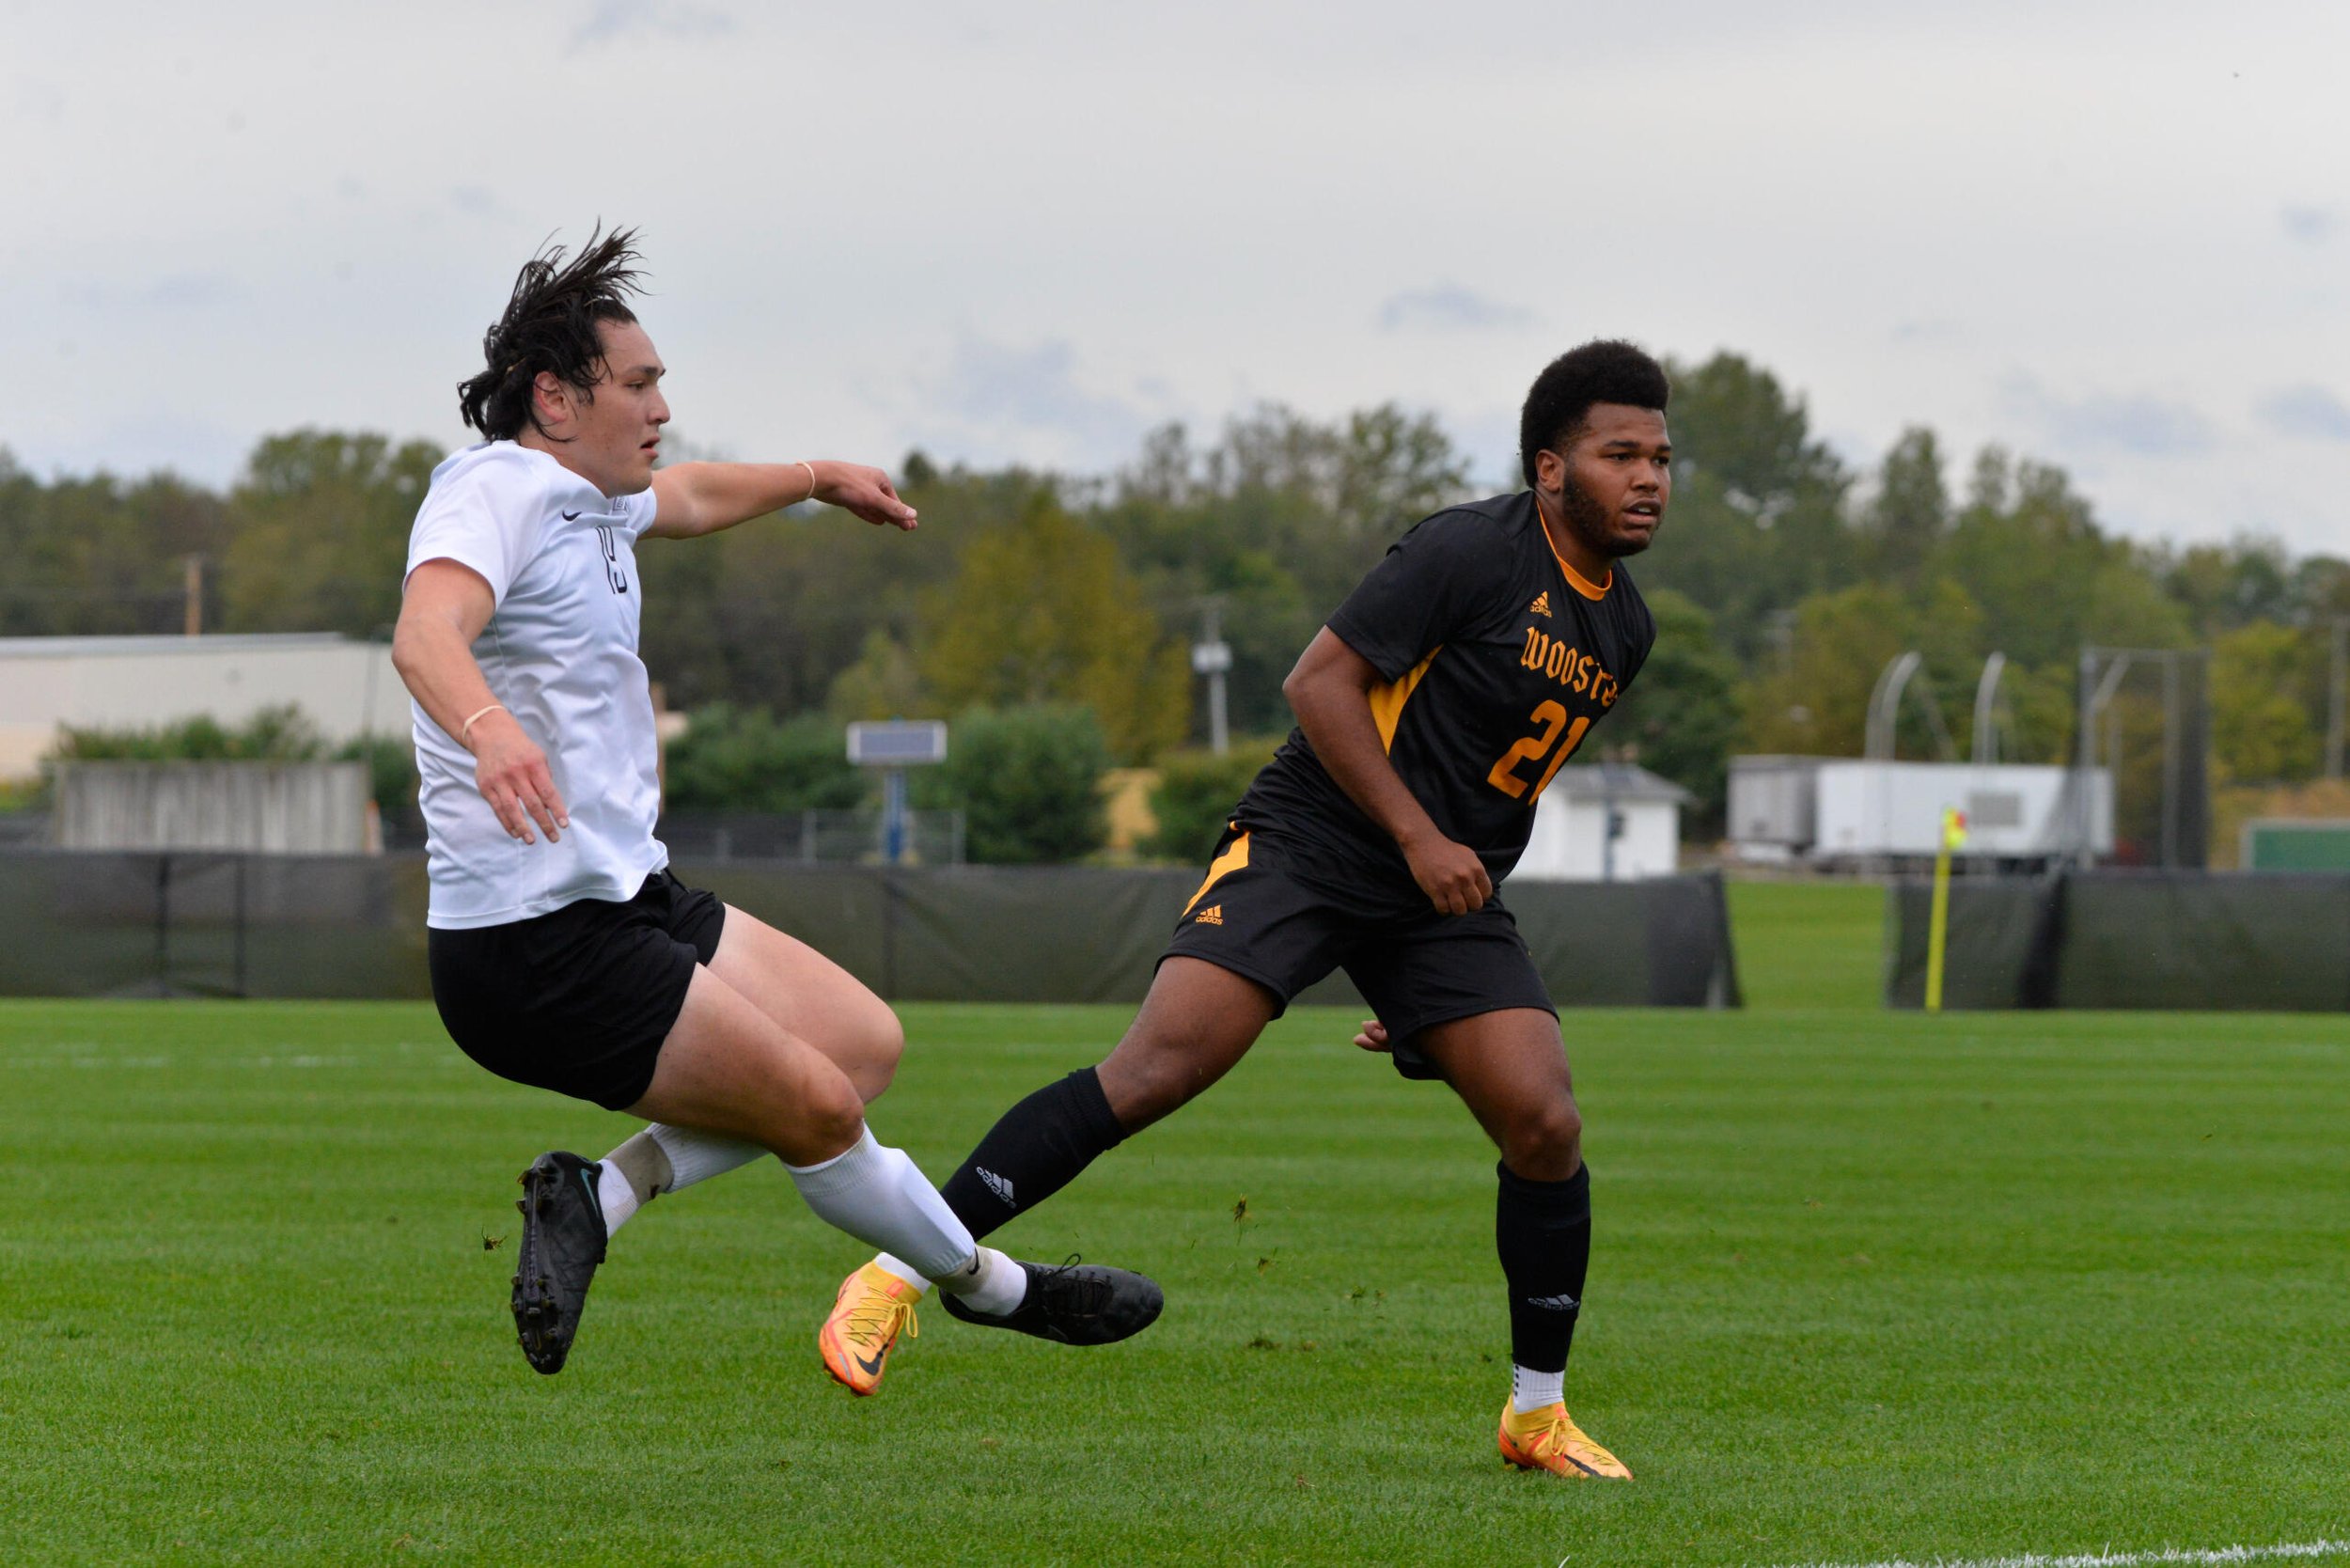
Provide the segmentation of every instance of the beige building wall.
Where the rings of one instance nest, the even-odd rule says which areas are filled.
[[[263,635],[0,638],[0,778],[30,777],[55,745],[60,727],[149,728],[204,714],[233,727],[269,707],[298,706],[331,745],[368,733],[406,737],[410,725],[408,696],[390,662],[388,643],[363,643],[328,633]]]

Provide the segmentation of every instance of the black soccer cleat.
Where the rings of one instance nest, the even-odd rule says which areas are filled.
[[[1028,1280],[1024,1303],[1008,1316],[991,1316],[973,1309],[956,1296],[940,1292],[940,1299],[948,1314],[966,1322],[1012,1330],[1066,1344],[1084,1346],[1117,1342],[1143,1331],[1158,1318],[1165,1303],[1162,1289],[1147,1276],[1117,1268],[1084,1264],[1074,1256],[1059,1267],[1020,1262]]]
[[[520,1344],[532,1368],[544,1375],[562,1369],[573,1341],[588,1287],[605,1254],[606,1230],[596,1190],[601,1166],[568,1152],[556,1151],[540,1155],[519,1178],[526,1196],[516,1203],[524,1219],[512,1293],[512,1310]]]

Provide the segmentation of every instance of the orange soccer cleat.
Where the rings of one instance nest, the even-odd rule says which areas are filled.
[[[831,1311],[821,1329],[818,1341],[821,1356],[829,1374],[861,1398],[876,1392],[884,1375],[886,1360],[901,1331],[909,1339],[919,1335],[915,1308],[920,1294],[913,1284],[870,1262],[844,1279]]]
[[[1497,1439],[1500,1454],[1507,1463],[1526,1469],[1542,1468],[1565,1477],[1631,1480],[1631,1472],[1613,1454],[1588,1437],[1576,1425],[1561,1402],[1520,1415],[1508,1403],[1502,1413]]]

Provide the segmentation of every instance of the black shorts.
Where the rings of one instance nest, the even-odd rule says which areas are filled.
[[[641,1099],[652,1079],[657,1056],[682,1007],[695,967],[711,962],[718,947],[727,907],[714,894],[684,887],[666,869],[652,872],[629,902],[582,900],[542,916],[492,927],[428,931],[429,962],[435,1001],[451,1039],[476,1062],[502,1077],[621,1109]]]
[[[1235,827],[1219,843],[1207,878],[1182,916],[1165,955],[1199,958],[1257,982],[1275,994],[1278,1010],[1334,968],[1342,968],[1389,1032],[1392,1064],[1407,1078],[1435,1078],[1435,1070],[1414,1047],[1414,1036],[1434,1025],[1485,1012],[1522,1008],[1558,1012],[1511,915],[1496,898],[1467,916],[1445,916],[1424,905],[1407,912],[1386,887],[1351,894],[1297,876],[1278,845]]]

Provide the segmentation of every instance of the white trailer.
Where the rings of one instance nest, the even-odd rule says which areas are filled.
[[[1730,810],[1733,846],[1743,858],[1835,864],[1868,859],[1932,857],[1937,851],[1943,812],[1955,808],[1967,818],[1966,855],[2022,860],[2046,859],[2078,852],[2109,855],[2113,847],[2113,790],[2109,770],[2082,771],[2055,765],[1949,763],[1792,758],[1740,758],[1732,761]]]

